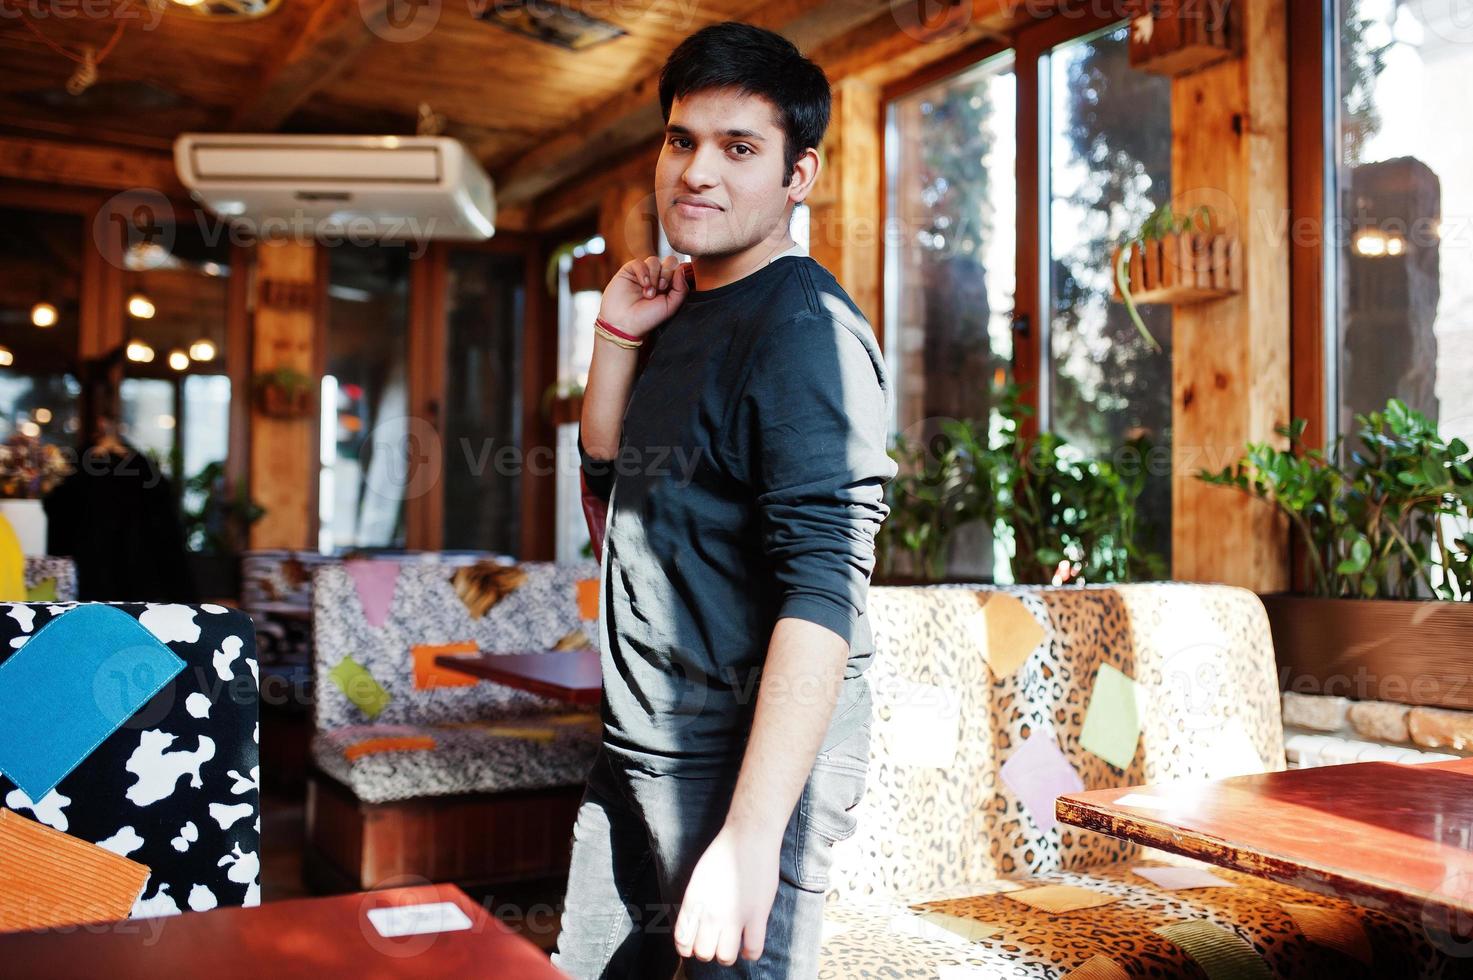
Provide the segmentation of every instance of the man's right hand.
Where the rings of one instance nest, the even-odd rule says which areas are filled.
[[[673,256],[664,258],[650,257],[628,261],[612,279],[604,291],[599,315],[618,330],[636,337],[642,337],[652,331],[676,312],[689,292],[689,263],[681,263]]]

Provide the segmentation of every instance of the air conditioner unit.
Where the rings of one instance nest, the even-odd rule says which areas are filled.
[[[344,240],[485,240],[494,233],[495,203],[491,179],[463,144],[448,137],[346,136],[303,136],[268,134],[182,134],[174,143],[175,165],[182,183],[205,208],[256,237],[297,236]]]

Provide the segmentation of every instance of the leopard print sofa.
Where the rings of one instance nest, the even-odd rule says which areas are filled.
[[[1095,587],[873,587],[868,595],[878,650],[868,677],[873,695],[871,766],[853,830],[836,844],[828,889],[822,976],[847,980],[868,977],[990,978],[1279,977],[1449,977],[1473,975],[1473,961],[1449,956],[1416,926],[1334,899],[1219,869],[1220,886],[1166,890],[1133,869],[1155,865],[1204,865],[1054,822],[1050,794],[1019,796],[1028,774],[1004,768],[1015,752],[1026,769],[1073,770],[1082,789],[1223,777],[1285,768],[1276,668],[1266,614],[1253,592],[1221,585],[1146,583]],[[1118,673],[1128,679],[1136,725],[1117,709],[1125,751],[1112,750],[1089,713]],[[1043,885],[1063,885],[1088,908],[1043,910],[1008,895]]]
[[[592,629],[579,602],[579,583],[597,579],[597,566],[591,562],[462,565],[361,560],[322,565],[314,571],[312,591],[314,644],[315,730],[310,752],[317,767],[344,785],[364,804],[463,794],[571,786],[582,782],[597,750],[602,725],[596,713],[576,710],[567,703],[493,683],[426,669],[437,652],[550,650],[559,646],[586,646]],[[479,569],[491,578],[461,576]]]

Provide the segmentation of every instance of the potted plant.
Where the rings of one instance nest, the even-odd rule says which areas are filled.
[[[47,522],[41,499],[68,475],[71,469],[62,451],[56,446],[42,442],[39,437],[15,433],[0,445],[0,515],[12,526],[24,555],[37,556],[46,554]]]
[[[251,498],[245,481],[233,482],[225,475],[223,463],[216,461],[207,465],[185,482],[185,503],[183,519],[189,562],[200,595],[212,598],[238,598],[240,590],[240,554],[247,547],[250,527],[265,514],[265,510]]]
[[[1276,428],[1289,447],[1250,443],[1241,459],[1219,472],[1200,471],[1199,480],[1232,488],[1269,503],[1286,517],[1298,547],[1310,593],[1264,595],[1281,667],[1295,674],[1351,673],[1363,666],[1369,687],[1353,691],[1359,697],[1473,707],[1473,693],[1465,683],[1468,638],[1473,635],[1473,455],[1462,439],[1445,440],[1425,416],[1393,398],[1383,410],[1356,416],[1356,448],[1348,453],[1343,435],[1324,451],[1304,445],[1305,419]]]
[[[312,394],[314,382],[309,376],[293,368],[284,366],[256,376],[254,383],[257,409],[267,417],[290,420],[310,416],[312,409]]]
[[[1138,311],[1138,305],[1148,303],[1184,304],[1204,301],[1238,293],[1241,282],[1241,255],[1236,237],[1216,231],[1212,209],[1204,205],[1179,216],[1169,202],[1155,209],[1136,231],[1125,237],[1113,252],[1112,263],[1115,297],[1123,303],[1135,327],[1152,350],[1161,353],[1162,347],[1146,327]]]
[[[1023,437],[1019,421],[1032,411],[1019,402],[1017,386],[1010,386],[999,394],[1000,436],[992,441],[986,422],[947,420],[924,446],[899,438],[893,451],[900,471],[888,487],[891,512],[880,532],[882,584],[941,581],[948,539],[955,529],[970,521],[983,521],[1009,544],[1011,579],[1018,583],[1077,583],[1159,579],[1166,573],[1163,559],[1140,542],[1136,503],[1145,485],[1145,472],[1128,477],[1107,461],[1090,460],[1055,433],[1045,432],[1032,439]],[[905,556],[912,575],[904,579],[894,576],[897,556]],[[1149,446],[1140,438],[1129,446],[1144,459]]]

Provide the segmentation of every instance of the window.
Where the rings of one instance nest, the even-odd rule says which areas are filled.
[[[0,208],[0,266],[7,286],[0,293],[0,442],[17,431],[55,445],[70,447],[76,438],[80,389],[73,372],[78,343],[83,227],[79,217]]]
[[[522,255],[463,249],[448,254],[447,327],[444,405],[443,548],[492,552],[513,557],[520,552],[521,504],[520,453],[511,454],[521,446],[523,339],[525,261]]]
[[[122,436],[157,462],[188,510],[199,507],[204,494],[186,491],[186,483],[213,464],[225,464],[229,451],[231,385],[227,365],[227,333],[231,247],[222,235],[207,235],[196,223],[182,223],[170,230],[167,249],[136,250],[128,253],[123,278],[123,297],[128,359],[120,392]]]
[[[1473,123],[1466,106],[1469,77],[1473,77],[1473,32],[1458,3],[1399,3],[1393,0],[1335,0],[1334,9],[1331,117],[1335,234],[1327,248],[1332,265],[1328,349],[1334,352],[1327,379],[1329,438],[1354,432],[1354,415],[1382,408],[1394,396],[1437,423],[1444,437],[1473,440],[1473,256],[1469,217],[1473,212]]]
[[[405,540],[404,498],[407,478],[408,408],[407,369],[409,254],[403,246],[340,247],[329,250],[329,306],[326,335],[326,364],[320,396],[321,428],[319,503],[319,548],[325,555],[353,548],[403,548]]]
[[[603,255],[605,248],[604,238],[596,235],[560,257],[558,272],[558,390],[564,392],[581,392],[586,384],[593,354],[594,335],[591,326],[601,304],[601,288],[573,288],[570,279],[573,262],[588,255]],[[556,560],[561,561],[578,561],[589,551],[590,538],[582,509],[576,442],[579,424],[575,419],[557,426],[557,458],[560,462],[556,473]],[[661,230],[659,238],[661,255],[672,254]]]
[[[1118,26],[1059,45],[1044,57],[1039,74],[1047,151],[1045,158],[1045,364],[1039,422],[1091,458],[1108,458],[1128,440],[1144,435],[1158,454],[1168,451],[1171,443],[1171,307],[1141,306],[1142,319],[1163,350],[1152,351],[1119,303],[1112,302],[1111,254],[1114,244],[1171,197],[1171,85],[1168,79],[1129,68],[1126,27]],[[1139,501],[1144,543],[1170,561],[1171,482],[1169,473],[1151,472]]]
[[[891,102],[887,120],[887,209],[891,227],[886,237],[886,354],[898,397],[895,427],[913,441],[930,439],[945,418],[996,422],[995,400],[1011,377],[1016,248],[1016,78],[1010,52]],[[991,530],[979,524],[955,529],[947,562],[948,575],[981,577],[993,574]]]

